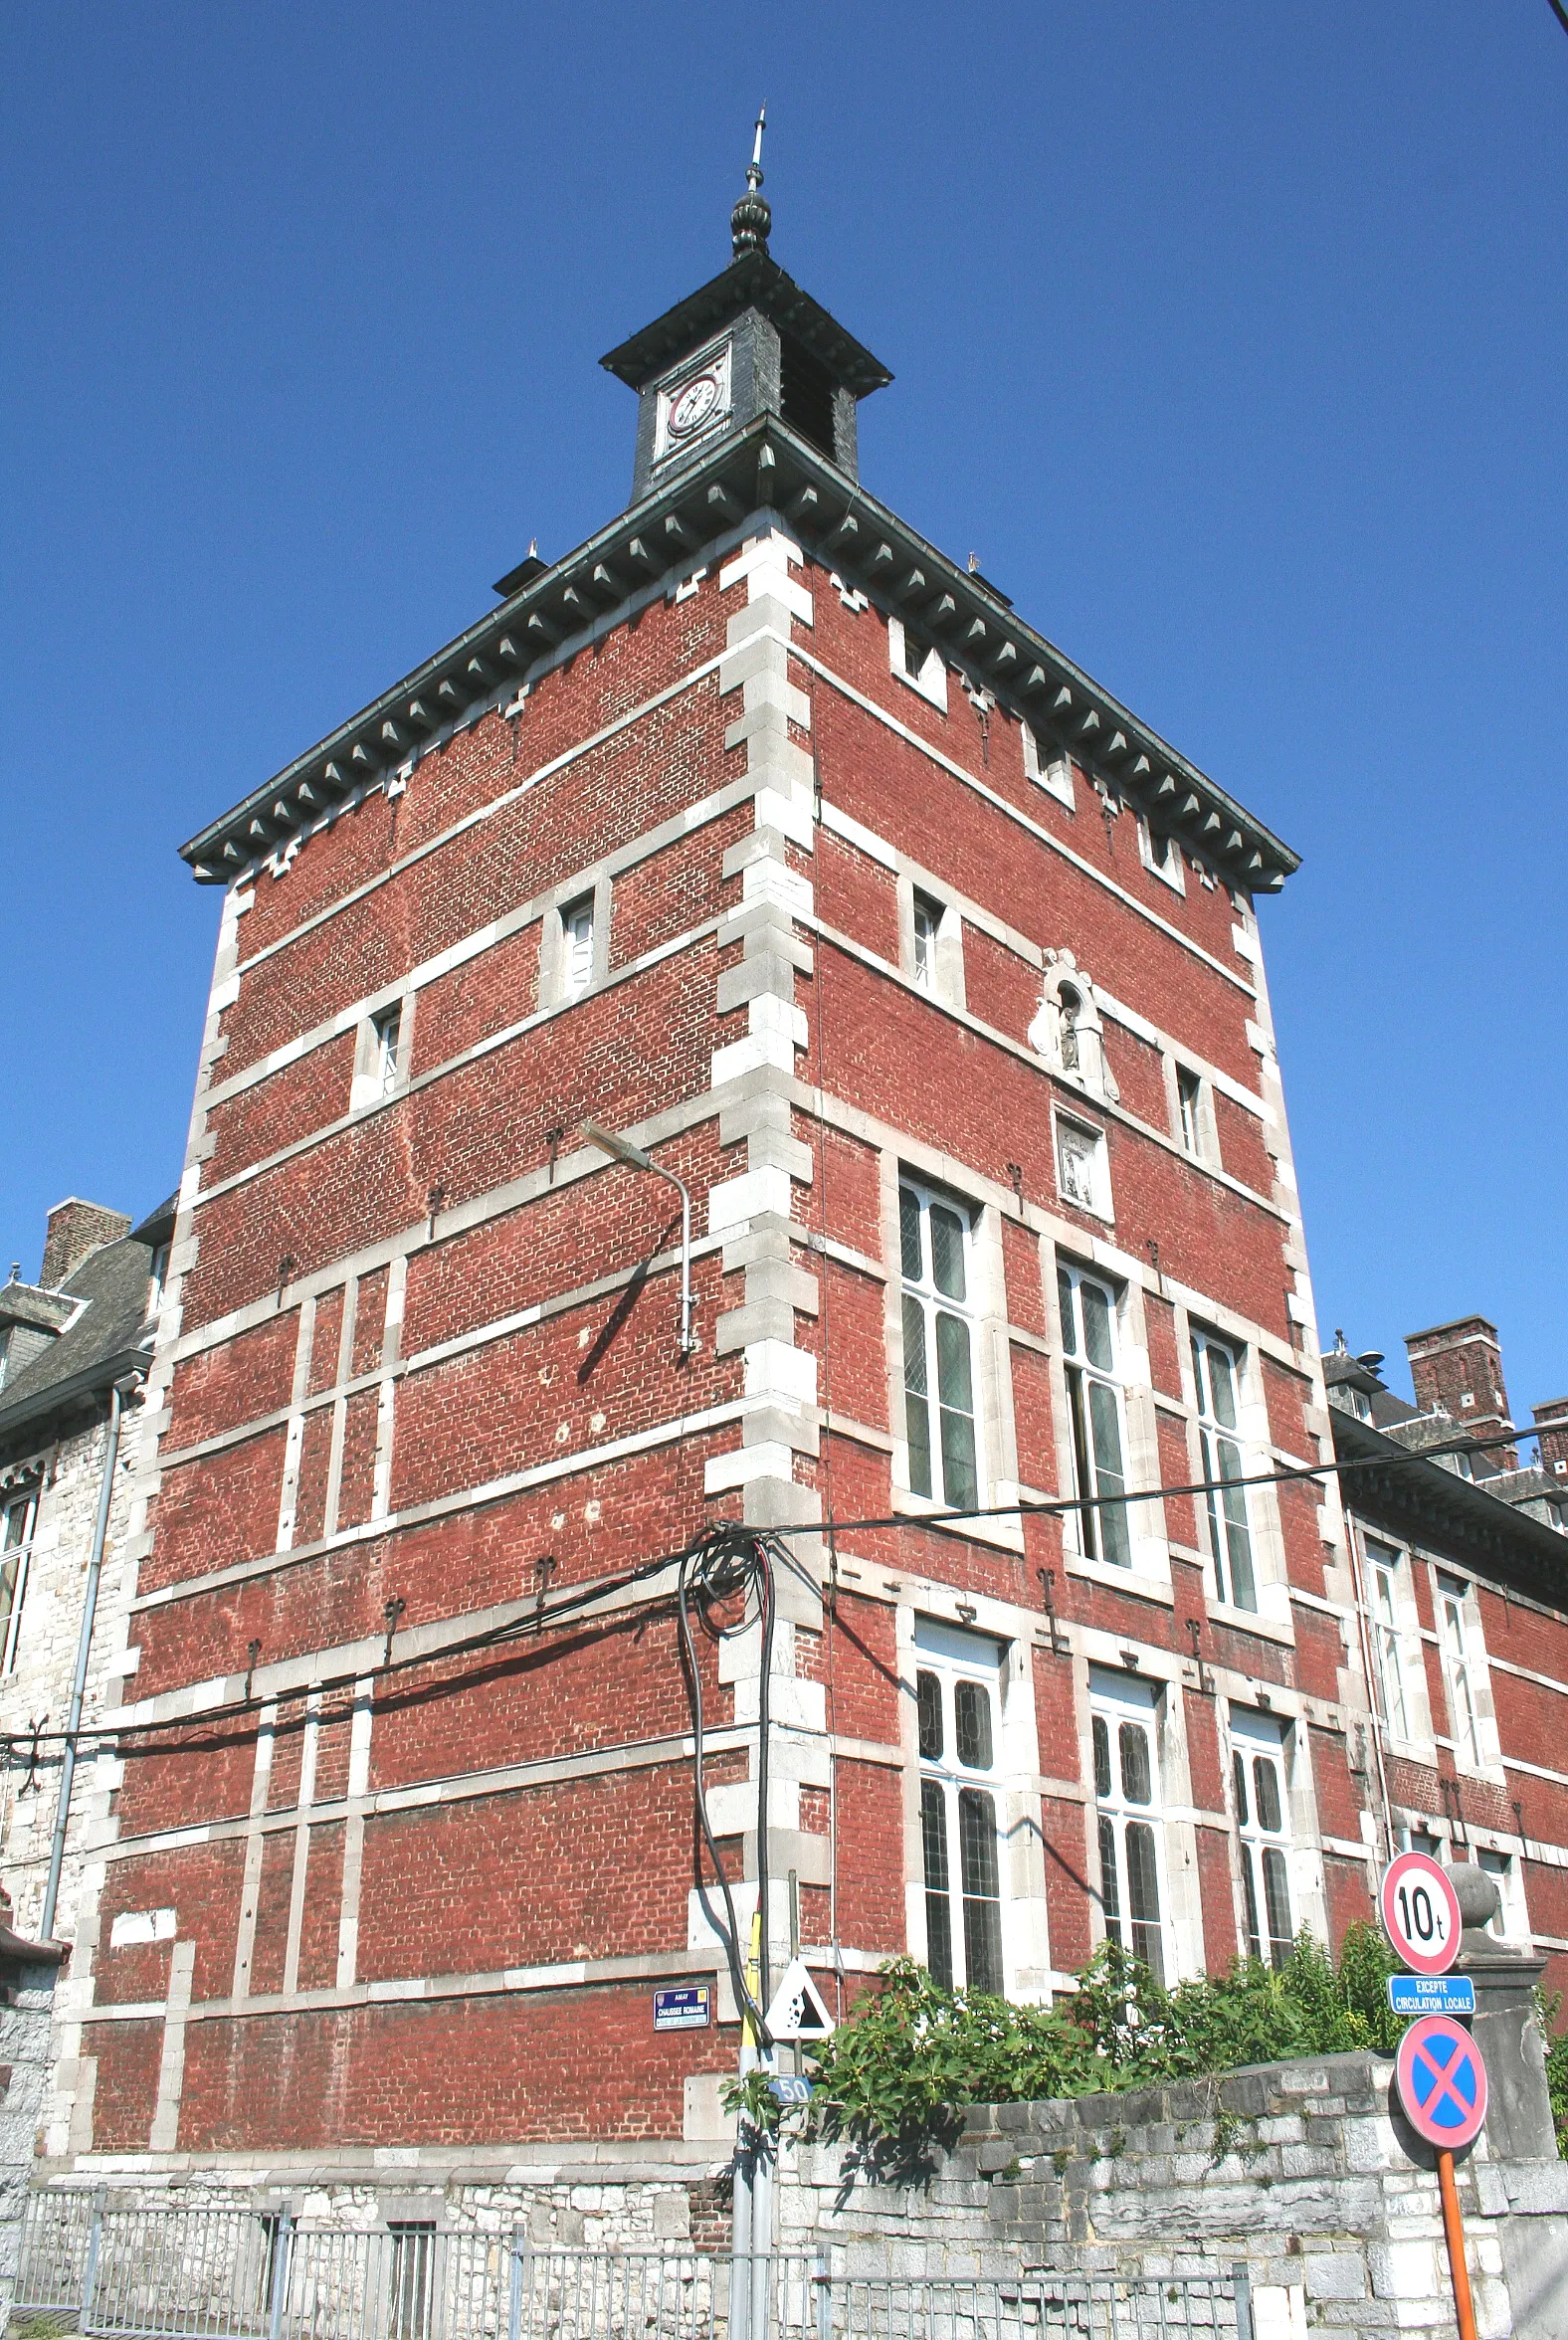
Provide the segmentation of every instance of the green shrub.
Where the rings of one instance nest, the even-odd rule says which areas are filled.
[[[816,2087],[808,2121],[814,2134],[850,2139],[882,2166],[923,2159],[931,2144],[953,2134],[968,2103],[1033,2100],[1136,2088],[1168,2079],[1216,2075],[1250,2063],[1364,2048],[1392,2054],[1403,2027],[1388,2011],[1384,1985],[1397,1965],[1379,1934],[1364,1924],[1347,1932],[1338,1964],[1304,1931],[1282,1969],[1239,1959],[1224,1976],[1193,1978],[1168,1991],[1116,1944],[1104,1943],[1077,1976],[1074,1996],[1053,2009],[1020,2007],[986,1994],[942,1991],[915,1961],[896,1959],[816,2053]],[[729,2100],[755,2116],[768,2116],[757,2084],[730,2083]],[[1568,2056],[1559,2059],[1564,2105],[1568,2110]]]

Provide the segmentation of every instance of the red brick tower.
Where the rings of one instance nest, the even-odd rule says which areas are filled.
[[[756,187],[736,210],[734,264],[604,361],[640,395],[633,502],[576,552],[503,579],[499,606],[184,849],[227,897],[149,1414],[157,1416],[120,1754],[103,1803],[101,1899],[77,1956],[79,2082],[52,2143],[79,2156],[280,2171],[489,2173],[589,2155],[604,2173],[715,2149],[718,2076],[736,2060],[735,2000],[694,1860],[691,1726],[666,1560],[719,1519],[786,1531],[771,1655],[767,1825],[758,1840],[760,1633],[693,1637],[706,1722],[707,1812],[744,1932],[766,1864],[773,1975],[798,1939],[832,2006],[905,1949],[956,1982],[1048,1996],[1107,1929],[1174,1973],[1364,1910],[1370,1843],[1348,1757],[1355,1632],[1334,1492],[1266,1486],[1147,1500],[1145,1489],[1250,1476],[1328,1452],[1310,1294],[1253,902],[1295,866],[1271,833],[1040,636],[989,581],[928,545],[858,483],[855,408],[888,373],[770,259]],[[657,1991],[708,1988],[707,2028],[656,2029]],[[693,1348],[683,1350],[681,1201],[689,1192]]]

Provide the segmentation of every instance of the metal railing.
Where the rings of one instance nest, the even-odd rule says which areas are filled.
[[[103,2190],[58,2189],[31,2194],[24,2210],[14,2309],[68,2318],[70,2329],[111,2340],[1253,2340],[1247,2270],[1169,2278],[1086,2276],[1030,2270],[1002,2277],[845,2272],[842,2249],[738,2258],[668,2248],[605,2251],[540,2248],[518,2233],[438,2232],[434,2223],[409,2222],[372,2230],[297,2224],[289,2212],[238,2205],[117,2207]]]

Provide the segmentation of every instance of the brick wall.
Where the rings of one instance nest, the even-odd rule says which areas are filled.
[[[697,582],[557,659],[505,712],[491,710],[228,895],[134,1515],[136,1721],[182,1724],[166,1742],[127,1734],[76,1975],[84,2024],[72,2153],[330,2160],[387,2147],[494,2158],[563,2139],[722,2145],[713,2081],[737,2048],[729,1977],[693,1887],[688,1720],[668,1603],[620,1584],[722,1515],[787,1531],[799,1567],[780,1571],[768,1848],[775,1973],[795,1918],[818,1974],[847,2001],[885,1955],[923,1947],[911,1692],[917,1616],[987,1634],[999,1656],[1012,1987],[1058,1989],[1100,1932],[1098,1844],[1084,1754],[1092,1668],[1151,1683],[1159,1717],[1172,1966],[1226,1962],[1240,1938],[1226,1716],[1267,1696],[1289,1735],[1295,1910],[1321,1931],[1365,1910],[1371,1821],[1345,1759],[1356,1646],[1334,1493],[1256,1497],[1259,1611],[1217,1610],[1206,1526],[1188,1497],[1137,1507],[1133,1572],[1083,1561],[1078,1532],[1051,1515],[936,1529],[906,1491],[896,1227],[899,1166],[958,1197],[972,1218],[979,1441],[989,1501],[1072,1486],[1056,1265],[1086,1264],[1119,1294],[1129,1462],[1139,1483],[1200,1476],[1189,1329],[1202,1324],[1242,1356],[1252,1467],[1327,1436],[1272,1028],[1252,910],[1190,856],[1180,893],[1143,866],[1133,813],[1077,758],[1073,810],[1029,777],[1021,724],[953,684],[945,716],[890,672],[887,629],[764,516],[709,553]],[[757,1643],[699,1640],[715,1822],[744,1925],[755,1898]],[[693,1193],[696,1355],[677,1356],[677,1198],[581,1139],[584,1115],[631,1132]],[[1110,1082],[1054,1070],[1035,1042],[1044,985],[1069,952],[1101,1034]],[[1053,1117],[1060,1107],[1103,1132],[1113,1218],[1060,1194]],[[719,2022],[705,2034],[655,2034],[651,1991],[696,1974],[713,1981]],[[575,1002],[561,990],[557,911],[593,891],[596,979]],[[355,1106],[367,1019],[398,1002],[403,1039],[392,1092]],[[1173,1117],[1176,1065],[1196,1067],[1213,1098],[1211,1159],[1192,1156]],[[916,884],[947,905],[937,983],[913,981],[908,906]],[[598,1586],[599,1605],[571,1630],[532,1633],[540,1603]],[[173,1909],[172,1941],[114,1947],[115,1914]]]

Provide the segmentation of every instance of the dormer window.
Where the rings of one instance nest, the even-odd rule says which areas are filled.
[[[1138,827],[1140,855],[1146,868],[1179,893],[1185,890],[1182,851],[1170,832],[1157,826],[1152,819],[1140,817]]]
[[[889,666],[894,676],[914,689],[945,713],[947,705],[947,672],[940,653],[922,642],[906,629],[899,618],[888,617]]]
[[[156,1318],[160,1308],[167,1275],[170,1247],[168,1243],[162,1243],[153,1251],[149,1270],[149,1283],[146,1307],[146,1319],[149,1323]]]

